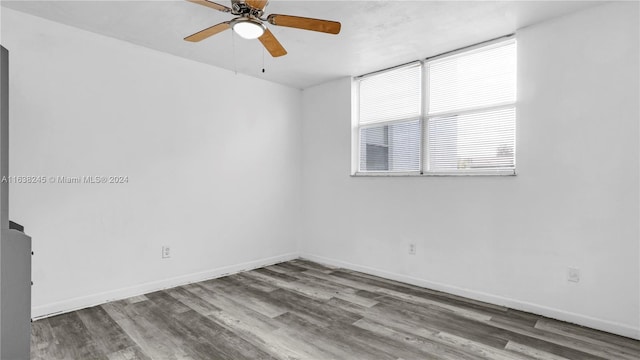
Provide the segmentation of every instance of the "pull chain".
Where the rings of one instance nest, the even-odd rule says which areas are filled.
[[[265,73],[265,50],[263,46],[262,57],[262,73]]]

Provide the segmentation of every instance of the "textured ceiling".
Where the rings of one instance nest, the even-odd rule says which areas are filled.
[[[290,54],[272,59],[257,40],[245,40],[228,31],[198,43],[190,43],[182,40],[185,36],[222,21],[231,19],[232,15],[184,1],[143,0],[139,1],[2,1],[3,6],[93,32],[182,57],[299,88],[304,88],[343,76],[358,75],[423,58],[514,32],[520,28],[599,4],[599,2],[567,1],[286,1],[272,0],[265,13],[280,13],[340,21],[343,27],[339,36],[274,26],[268,26]],[[230,0],[218,0],[229,7]],[[263,60],[266,71],[262,74]]]

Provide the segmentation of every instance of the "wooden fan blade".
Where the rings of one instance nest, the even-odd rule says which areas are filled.
[[[269,29],[265,29],[264,34],[258,38],[260,41],[273,57],[279,57],[287,54],[287,52],[284,48],[270,31]]]
[[[231,12],[231,8],[211,1],[205,0],[187,0],[187,1],[201,5],[220,11],[225,12]]]
[[[251,7],[256,9],[263,10],[267,4],[268,2],[268,0],[246,0],[245,3]]]
[[[339,22],[317,19],[294,16],[275,14],[268,15],[268,22],[274,25],[288,27],[334,34],[338,34],[341,29],[341,25]]]
[[[192,42],[197,42],[205,39],[230,28],[230,22],[222,22],[193,34],[184,38],[184,40]]]

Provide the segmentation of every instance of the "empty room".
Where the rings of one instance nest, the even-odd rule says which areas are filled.
[[[301,1],[268,0],[1,1],[0,12],[0,360],[298,360],[466,360],[470,359],[527,360],[636,360],[640,358],[640,1]]]

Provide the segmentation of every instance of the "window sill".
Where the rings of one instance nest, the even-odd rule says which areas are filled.
[[[417,172],[357,172],[350,175],[352,177],[444,177],[450,177],[487,176],[517,176],[516,170],[470,170],[468,171],[444,172],[427,172],[423,173]]]

